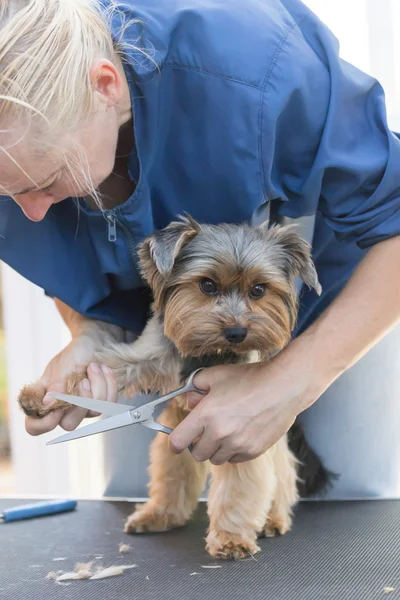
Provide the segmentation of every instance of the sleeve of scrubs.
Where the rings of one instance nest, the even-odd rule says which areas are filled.
[[[281,213],[293,218],[320,211],[339,239],[356,243],[364,249],[380,241],[400,234],[400,140],[388,127],[383,89],[377,81],[339,58],[337,41],[321,23],[314,20],[295,27],[282,43],[265,80],[260,115],[260,150],[265,196],[270,199],[280,198],[283,202]]]

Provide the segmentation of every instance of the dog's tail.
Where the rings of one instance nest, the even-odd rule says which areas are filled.
[[[327,491],[337,477],[337,475],[329,471],[325,468],[317,454],[312,450],[308,444],[300,424],[296,421],[289,431],[288,436],[289,447],[299,462],[298,469],[298,489],[300,497],[307,498],[317,495],[321,495]]]

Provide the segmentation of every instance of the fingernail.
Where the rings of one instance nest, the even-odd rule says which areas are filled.
[[[55,402],[55,398],[52,397],[46,394],[42,401],[42,403],[44,406],[48,406]]]
[[[91,387],[90,382],[88,379],[84,379],[82,382],[82,386],[85,390],[90,392],[91,391]]]
[[[89,366],[89,367],[92,371],[92,372],[96,373],[100,373],[100,369],[99,365],[95,363],[91,363]]]
[[[101,365],[102,370],[104,374],[108,375],[111,374],[111,369],[106,365]]]

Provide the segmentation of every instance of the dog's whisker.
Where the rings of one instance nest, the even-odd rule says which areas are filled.
[[[267,317],[265,315],[257,314],[253,314],[246,315],[247,320],[250,321],[263,321],[267,320]]]

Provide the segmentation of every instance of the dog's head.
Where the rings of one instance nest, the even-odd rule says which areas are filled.
[[[297,276],[320,294],[321,289],[311,257],[309,245],[295,232],[293,227],[254,228],[247,225],[200,225],[189,216],[148,237],[139,248],[141,272],[153,291],[155,312],[163,319],[165,335],[172,341],[183,356],[199,356],[226,350],[239,354],[255,350],[266,356],[271,356],[288,343],[297,317],[297,306],[295,282]]]

